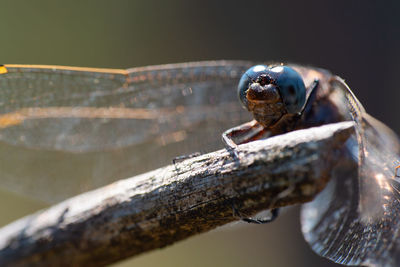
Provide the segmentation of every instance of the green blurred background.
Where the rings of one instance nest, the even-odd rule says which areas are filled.
[[[180,1],[104,1],[27,1],[1,1],[0,14],[0,63],[43,64],[119,68],[191,61],[221,59],[241,59],[261,61],[273,60],[313,65],[329,69],[345,79],[369,112],[399,133],[400,95],[397,76],[400,71],[400,27],[399,4],[394,1],[307,1]],[[283,213],[274,223],[262,226],[237,223],[188,239],[170,247],[149,253],[121,263],[120,266],[333,266],[336,265],[313,254],[303,239],[299,229],[299,208],[292,208]],[[44,204],[0,190],[0,226],[46,206]]]

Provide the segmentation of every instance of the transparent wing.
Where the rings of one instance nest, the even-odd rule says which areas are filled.
[[[126,178],[170,163],[173,157],[198,151],[205,152],[223,147],[219,136],[223,130],[249,120],[250,116],[240,107],[235,93],[235,89],[242,73],[253,64],[248,62],[214,61],[148,67],[123,70],[92,69],[48,66],[30,66],[6,65],[0,68],[0,168],[0,186],[6,189],[53,202],[122,178]]]
[[[339,166],[338,170],[328,185],[314,201],[303,206],[301,217],[303,234],[310,245],[320,255],[331,259],[338,263],[353,265],[400,266],[400,241],[399,237],[400,221],[400,184],[398,178],[394,178],[394,171],[399,162],[399,142],[396,135],[385,125],[368,115],[348,87],[341,79],[336,77],[331,84],[341,97],[336,98],[337,103],[348,103],[348,108],[342,107],[344,112],[350,113],[357,124],[357,137],[348,142],[348,147],[354,158],[358,160],[358,172],[356,166]]]

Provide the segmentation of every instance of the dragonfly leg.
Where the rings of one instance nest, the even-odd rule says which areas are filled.
[[[317,79],[315,79],[311,85],[309,87],[308,91],[310,92],[308,95],[306,102],[303,107],[303,108],[300,113],[300,117],[301,116],[310,112],[312,108],[312,106],[315,101],[317,96],[317,92],[319,87],[319,80]]]
[[[183,155],[175,157],[172,160],[172,162],[175,168],[175,170],[178,174],[179,173],[179,169],[177,163],[180,162],[181,162],[187,159],[196,157],[201,155],[201,153],[199,152],[195,152],[187,155]]]
[[[175,165],[177,163],[187,159],[196,157],[201,155],[201,153],[199,152],[195,152],[187,155],[181,155],[173,158],[172,163]]]
[[[259,139],[265,132],[264,127],[260,125],[257,121],[254,120],[232,128],[225,131],[222,135],[222,139],[227,149],[232,150],[236,148],[238,144],[242,144]]]
[[[241,220],[248,223],[259,224],[264,224],[269,223],[273,221],[278,217],[279,213],[279,208],[275,208],[271,210],[270,211],[271,215],[270,217],[260,218],[252,218],[245,216],[243,216],[233,205],[233,211],[234,215],[239,216]]]
[[[235,148],[236,148],[238,144],[246,143],[252,141],[259,139],[265,136],[266,129],[256,121],[254,120],[243,124],[233,128],[226,130],[222,135],[222,139],[226,146],[227,150],[233,152],[234,156],[238,159],[238,155]],[[271,210],[271,218],[261,218],[263,219],[254,218],[254,219],[247,216],[243,216],[237,208],[233,204],[232,206],[234,215],[240,217],[244,221],[250,223],[262,224],[270,222],[274,220],[278,215],[278,209]]]

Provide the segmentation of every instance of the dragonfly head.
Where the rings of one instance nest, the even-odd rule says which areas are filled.
[[[302,77],[292,68],[285,66],[280,66],[268,67],[264,65],[256,65],[247,70],[242,76],[238,86],[238,96],[244,107],[253,113],[254,118],[261,124],[266,127],[273,126],[284,114],[295,114],[300,112],[305,102],[306,94],[306,89]]]

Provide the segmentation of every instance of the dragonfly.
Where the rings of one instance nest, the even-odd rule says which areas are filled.
[[[348,176],[334,175],[326,187],[313,201],[302,206],[301,220],[304,237],[316,253],[340,264],[394,266],[400,264],[400,242],[398,236],[400,225],[400,183],[394,172],[398,164],[399,140],[392,130],[368,114],[343,80],[327,70],[292,64],[271,64],[261,65],[246,61],[208,61],[134,68],[125,70],[33,65],[0,65],[0,187],[52,203],[123,178],[130,177],[169,164],[174,157],[200,151],[204,153],[228,146],[232,150],[236,143],[246,142],[294,130],[346,120],[355,120],[356,133],[346,144],[350,155],[358,162],[358,170]],[[284,105],[280,111],[286,122],[276,124],[279,118],[256,112],[255,117],[238,103],[236,90],[238,83],[241,100],[246,104],[249,87],[274,87],[279,91],[266,94]],[[289,76],[296,76],[296,84],[288,84],[279,79],[281,70],[289,70]],[[260,106],[254,104],[252,110],[262,110]],[[221,142],[221,132],[225,143]]]

